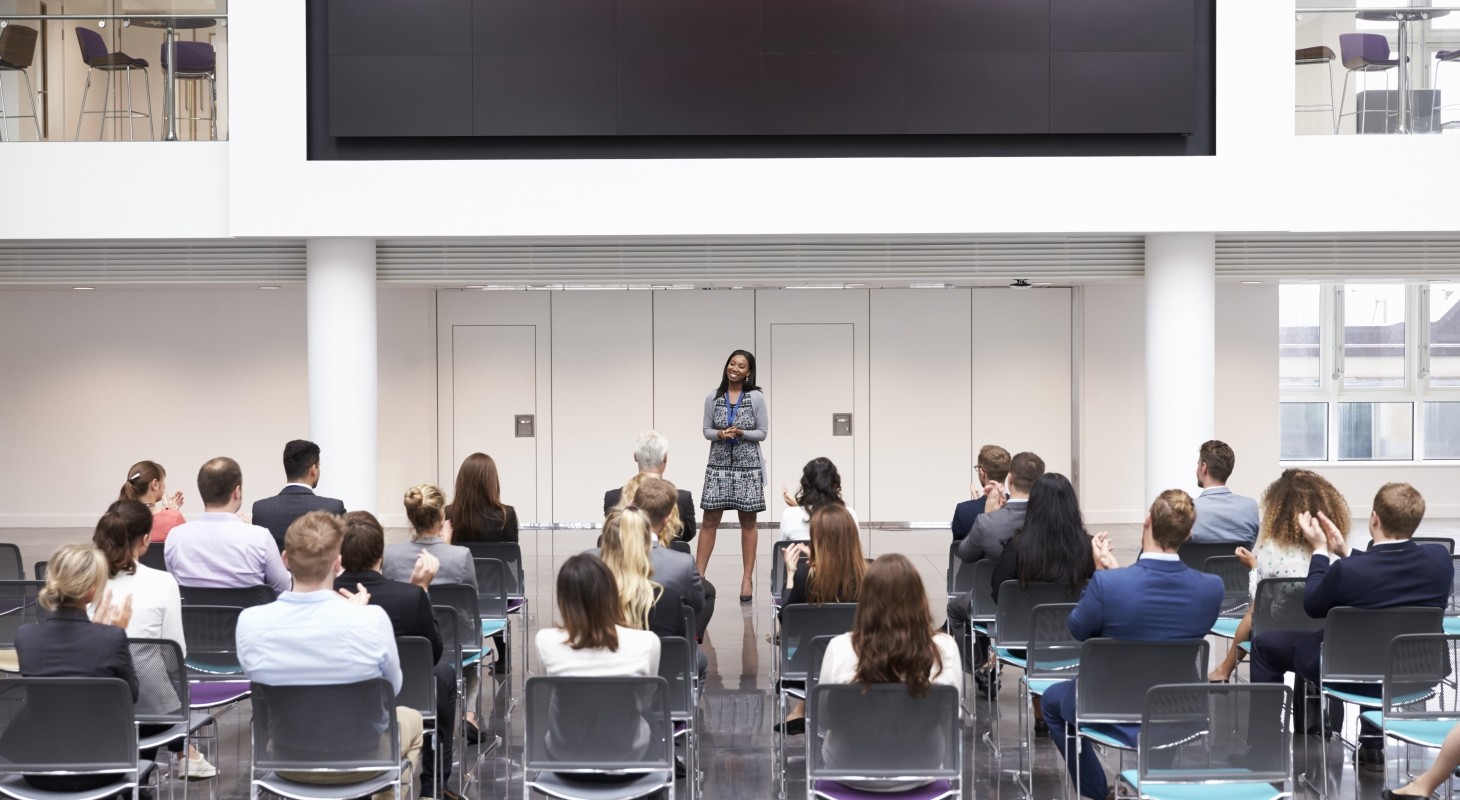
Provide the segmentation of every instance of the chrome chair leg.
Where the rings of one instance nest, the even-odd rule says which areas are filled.
[[[144,77],[144,85],[146,88],[146,94],[148,106],[147,116],[150,141],[157,141],[153,119],[153,107],[150,92],[150,81],[147,70],[143,68],[142,72]]]
[[[72,141],[79,141],[80,134],[85,112],[85,104],[94,70],[89,68],[83,92],[80,108],[78,114],[78,122],[75,135]]]
[[[115,73],[109,72],[102,72],[106,77],[106,82],[103,103],[103,108],[101,112],[101,128],[99,132],[98,141],[103,141],[108,118],[109,98],[112,85],[116,78]],[[119,136],[119,130],[114,132],[114,136]]]

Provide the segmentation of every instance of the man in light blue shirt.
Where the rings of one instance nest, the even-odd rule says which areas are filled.
[[[361,586],[358,592],[334,591],[333,580],[340,568],[340,549],[345,529],[341,519],[327,512],[314,511],[296,520],[286,532],[285,564],[293,577],[293,590],[282,593],[274,603],[245,609],[238,618],[236,639],[239,661],[251,681],[271,685],[340,685],[384,677],[398,694],[403,680],[393,627],[383,607],[368,605],[369,595]],[[418,764],[424,724],[416,709],[396,707],[403,756],[411,760],[413,771]],[[384,731],[386,708],[372,715]],[[303,774],[287,777],[320,783]]]
[[[1197,515],[1190,537],[1192,543],[1228,543],[1249,548],[1254,546],[1259,528],[1258,504],[1254,499],[1233,493],[1225,484],[1234,469],[1235,455],[1231,447],[1220,440],[1209,440],[1201,446],[1197,468],[1197,483],[1204,490],[1195,500]]]

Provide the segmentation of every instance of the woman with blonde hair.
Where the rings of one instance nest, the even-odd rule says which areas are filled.
[[[618,590],[621,625],[640,630],[651,630],[650,615],[663,593],[663,587],[651,580],[652,568],[649,555],[651,547],[652,526],[647,515],[637,507],[631,506],[620,512],[611,513],[605,523],[598,555],[613,575]]]
[[[128,471],[128,477],[119,491],[118,500],[138,500],[151,510],[152,520],[150,535],[150,542],[164,542],[171,529],[185,522],[180,510],[185,500],[181,491],[174,492],[170,497],[166,495],[166,471],[155,461],[145,460],[135,463]]]
[[[1299,516],[1305,512],[1326,515],[1347,538],[1351,515],[1345,499],[1329,481],[1317,473],[1303,469],[1287,469],[1265,490],[1261,499],[1262,516],[1258,539],[1252,551],[1237,546],[1234,553],[1250,570],[1250,595],[1254,601],[1258,583],[1264,579],[1306,577],[1312,552],[1299,523]],[[1224,682],[1229,679],[1243,653],[1240,645],[1250,639],[1253,609],[1250,604],[1248,610],[1239,624],[1225,659],[1208,675],[1211,681]]]
[[[466,584],[477,590],[477,580],[471,551],[465,547],[453,544],[453,527],[445,518],[445,496],[435,485],[421,484],[408,489],[404,497],[404,507],[412,528],[411,541],[388,545],[384,551],[382,573],[391,580],[410,582],[422,553],[428,552],[439,561],[439,569],[430,584]]]

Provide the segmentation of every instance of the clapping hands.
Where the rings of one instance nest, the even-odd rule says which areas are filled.
[[[94,606],[93,622],[112,625],[125,629],[129,625],[132,612],[132,595],[128,594],[123,601],[119,603],[114,600],[110,589],[106,589],[101,598]]]
[[[429,552],[424,550],[419,553],[408,582],[423,589],[427,589],[438,572],[440,563],[438,559]]]
[[[1112,551],[1108,532],[1101,531],[1092,536],[1092,554],[1097,570],[1114,569],[1120,566]]]
[[[1349,551],[1346,540],[1335,524],[1320,510],[1315,517],[1311,512],[1304,511],[1299,515],[1298,523],[1308,544],[1316,551],[1325,548],[1338,557],[1346,557]]]

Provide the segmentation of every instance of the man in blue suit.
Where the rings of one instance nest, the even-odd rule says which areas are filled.
[[[978,456],[976,470],[980,492],[979,497],[957,504],[950,528],[954,541],[961,541],[970,533],[977,517],[984,513],[989,491],[993,490],[989,484],[1004,484],[1009,471],[1011,455],[1005,448],[992,444],[982,446]]]
[[[1144,522],[1141,555],[1132,566],[1121,568],[1111,552],[1107,534],[1095,534],[1093,545],[1097,570],[1069,619],[1069,631],[1078,640],[1100,637],[1136,641],[1186,641],[1203,639],[1220,612],[1224,584],[1218,576],[1202,573],[1183,565],[1176,552],[1188,537],[1197,516],[1192,498],[1181,490],[1166,490],[1155,500]],[[1066,735],[1072,735],[1075,716],[1075,681],[1065,681],[1051,686],[1042,697],[1042,713],[1057,749],[1065,756]],[[1093,746],[1080,749],[1078,764],[1066,760],[1072,780],[1078,775],[1081,796],[1106,800],[1109,786],[1103,768]]]
[[[1388,483],[1380,488],[1373,501],[1368,527],[1374,544],[1366,551],[1350,551],[1340,529],[1320,511],[1316,519],[1306,512],[1299,516],[1299,524],[1313,549],[1304,594],[1304,609],[1310,617],[1323,618],[1335,607],[1384,608],[1407,606],[1447,607],[1453,574],[1452,561],[1441,548],[1423,546],[1410,540],[1424,515],[1425,503],[1420,493],[1407,483]],[[1294,672],[1311,683],[1318,684],[1323,630],[1310,632],[1270,631],[1253,638],[1251,682],[1282,682],[1286,672]],[[1383,740],[1377,728],[1365,724],[1360,736],[1359,765],[1366,770],[1384,770]],[[1378,687],[1353,686],[1353,691],[1378,696]]]
[[[256,501],[252,509],[252,523],[268,529],[282,553],[286,532],[293,522],[311,511],[322,510],[340,516],[346,513],[341,500],[315,495],[320,476],[320,449],[317,444],[306,440],[294,440],[286,443],[283,455],[283,464],[288,483],[278,495]]]

